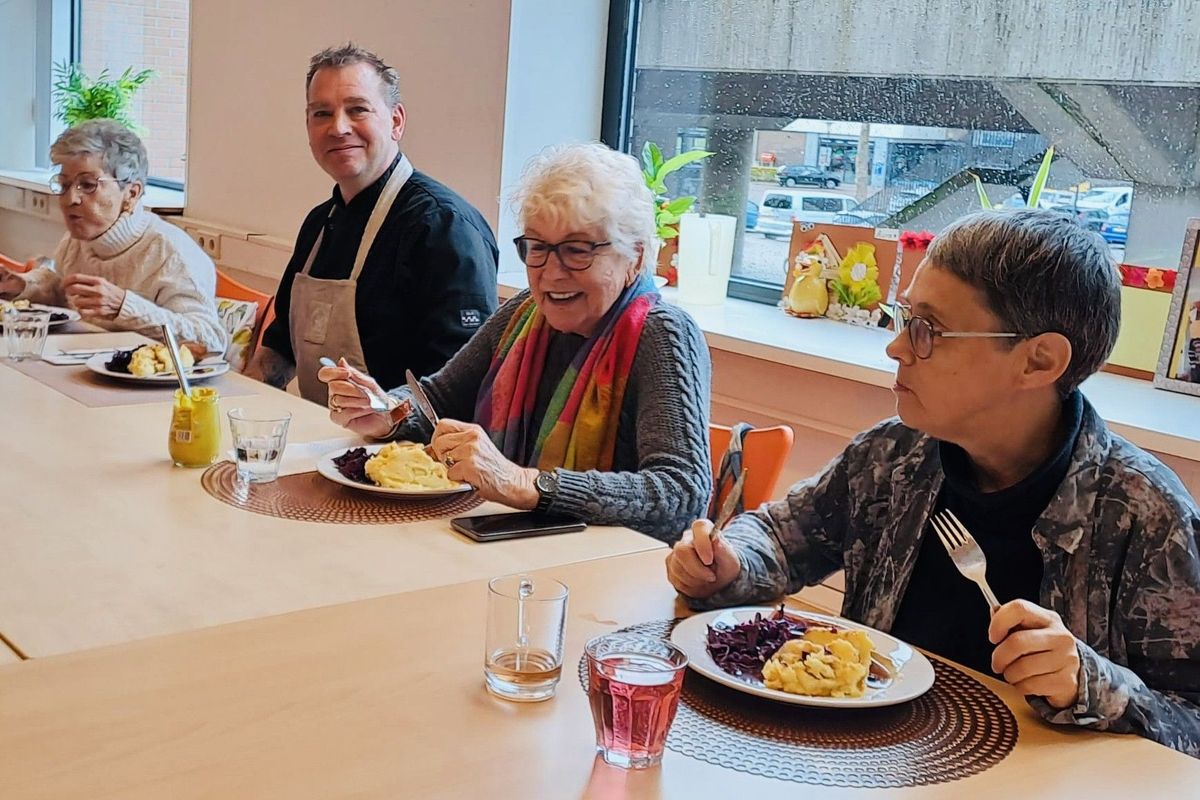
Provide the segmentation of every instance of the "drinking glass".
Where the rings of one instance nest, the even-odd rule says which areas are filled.
[[[40,358],[45,344],[51,312],[39,310],[18,310],[14,309],[5,312],[3,316],[3,325],[8,358],[14,361]]]
[[[287,434],[291,416],[290,412],[256,412],[242,408],[234,408],[227,413],[233,442],[238,480],[249,483],[264,483],[273,481],[277,478],[281,456],[286,445]]]
[[[568,590],[562,583],[548,578],[535,578],[523,574],[493,578],[488,585],[488,608],[484,674],[488,692],[505,699],[528,702],[545,700],[553,696],[561,676],[564,628]]]
[[[607,763],[620,767],[638,769],[653,766],[661,761],[668,732],[676,713],[684,674],[688,661],[686,654],[671,643],[645,634],[627,633],[611,633],[592,638],[585,646],[589,678],[588,693],[596,731],[596,748]]]

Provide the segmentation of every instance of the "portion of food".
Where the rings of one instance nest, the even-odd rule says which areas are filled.
[[[876,664],[871,639],[865,631],[840,629],[822,620],[812,620],[787,614],[782,605],[768,617],[756,612],[754,619],[735,625],[708,626],[707,649],[717,666],[725,672],[751,682],[761,681],[768,688],[795,694],[824,697],[862,697],[870,680],[875,687],[884,686],[891,675],[881,664]]]
[[[15,311],[30,310],[34,308],[28,299],[19,299],[14,301],[0,300],[0,313],[6,312],[11,310]],[[60,322],[69,319],[69,315],[62,312],[51,311],[49,321],[52,322]]]
[[[167,346],[163,344],[145,345],[129,350],[117,350],[114,355],[105,365],[109,371],[127,373],[140,377],[146,377],[158,374],[174,374],[174,368]],[[181,347],[179,353],[181,364],[185,371],[190,371],[196,361],[188,347]]]
[[[708,627],[707,648],[713,659],[721,669],[733,675],[762,679],[762,669],[771,656],[789,640],[804,635],[807,627],[805,623],[785,617],[764,617],[756,612],[755,619],[729,628]]]
[[[333,459],[334,464],[342,475],[356,482],[388,488],[419,490],[455,488],[460,485],[448,478],[445,466],[431,458],[425,451],[422,445],[408,442],[391,442],[372,455],[364,448],[354,448]]]
[[[836,631],[825,629],[809,629],[802,638],[789,640],[767,661],[762,670],[764,686],[794,694],[823,697],[862,697],[866,689],[866,680],[870,670],[872,646],[869,636],[861,630]]]

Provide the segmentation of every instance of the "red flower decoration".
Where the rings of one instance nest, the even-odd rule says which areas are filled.
[[[926,250],[931,242],[935,238],[935,234],[927,230],[919,232],[905,231],[900,234],[899,241],[905,249]]]
[[[1119,264],[1118,268],[1120,273],[1122,286],[1148,289],[1167,292],[1171,292],[1174,288],[1177,275],[1177,271],[1155,268],[1150,268],[1124,264]]]

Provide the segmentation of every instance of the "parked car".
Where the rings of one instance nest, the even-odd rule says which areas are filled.
[[[1127,234],[1130,211],[1117,211],[1112,214],[1100,225],[1099,232],[1104,239],[1111,244],[1125,245],[1127,240]]]
[[[781,189],[764,192],[756,230],[769,238],[792,235],[792,221],[811,222],[833,222],[835,217],[846,213],[857,205],[853,197],[835,192],[818,190]]]
[[[759,217],[759,206],[751,200],[747,200],[745,208],[745,231],[753,231],[757,225]]]
[[[1101,208],[1089,208],[1081,205],[1077,207],[1064,206],[1054,209],[1074,218],[1077,223],[1088,230],[1099,232],[1109,217],[1109,213]]]
[[[830,188],[837,188],[842,181],[833,174],[819,166],[799,165],[787,165],[777,170],[777,179],[780,185],[787,187],[802,185],[806,185]]]

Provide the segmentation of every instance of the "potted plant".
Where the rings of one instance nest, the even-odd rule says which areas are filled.
[[[647,186],[655,197],[657,233],[664,245],[660,249],[656,273],[667,277],[669,285],[675,285],[677,276],[672,261],[678,251],[679,222],[682,215],[690,210],[696,201],[696,196],[683,196],[671,199],[664,181],[667,177],[686,165],[713,156],[712,152],[697,150],[686,151],[664,160],[661,150],[656,143],[647,140],[642,149],[643,175]]]
[[[143,70],[134,74],[132,66],[128,68],[118,77],[112,80],[106,68],[95,79],[88,77],[79,64],[62,62],[54,65],[53,95],[56,107],[55,117],[70,126],[92,119],[112,119],[137,131],[137,127],[129,113],[129,105],[133,96],[141,86],[154,76],[153,70]]]

